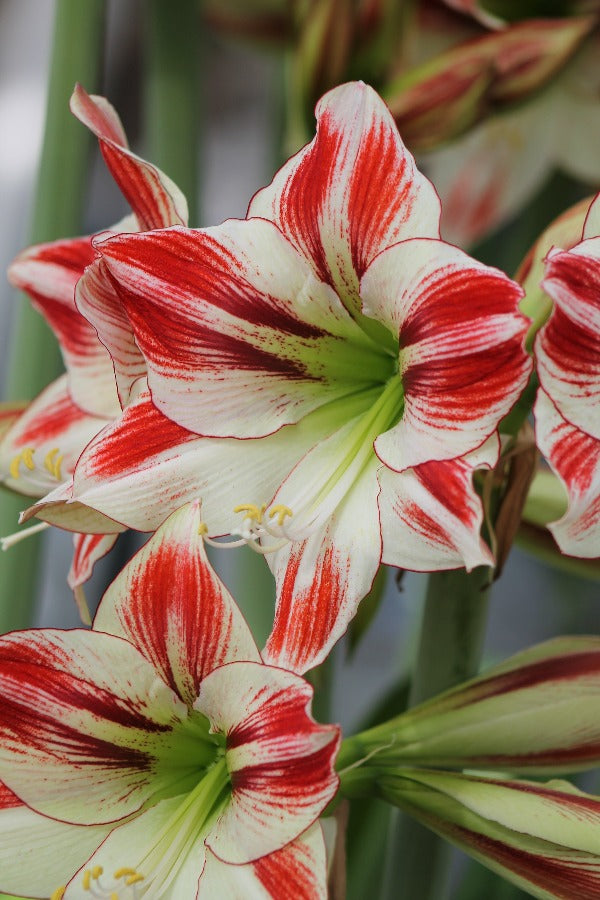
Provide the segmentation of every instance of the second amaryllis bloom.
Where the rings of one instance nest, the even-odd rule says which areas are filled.
[[[81,900],[84,896],[186,900],[252,896],[260,900],[282,900],[289,897],[326,900],[325,846],[318,817],[337,792],[338,778],[333,767],[340,736],[337,726],[316,724],[309,712],[313,689],[297,674],[264,665],[247,626],[230,595],[211,570],[204,552],[199,505],[195,502],[175,512],[117,578],[104,597],[91,631],[37,630],[4,635],[0,641],[0,890],[61,900]]]
[[[72,492],[36,511],[60,524],[85,506],[131,527],[148,530],[184,500],[200,495],[211,535],[237,532],[265,552],[277,579],[278,600],[275,627],[266,650],[268,660],[300,672],[321,661],[345,629],[381,563],[422,571],[493,564],[492,555],[481,539],[482,506],[471,481],[475,468],[494,466],[498,453],[497,427],[525,385],[531,364],[522,346],[527,322],[517,309],[522,290],[507,277],[439,239],[439,200],[401,141],[389,111],[371,88],[357,82],[334,89],[318,103],[316,139],[288,162],[251,203],[247,219],[197,231],[180,227],[97,241],[101,260],[89,267],[78,287],[78,306],[100,330],[109,349],[122,344],[125,316],[111,329],[111,310],[102,311],[103,285],[109,277],[147,363],[150,396],[142,396],[84,452],[75,471]]]

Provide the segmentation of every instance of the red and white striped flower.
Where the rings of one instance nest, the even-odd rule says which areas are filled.
[[[54,523],[75,522],[83,506],[108,518],[148,531],[184,501],[201,495],[206,522],[213,536],[238,531],[255,547],[259,539],[277,578],[278,602],[275,627],[266,651],[268,660],[300,672],[322,660],[344,630],[382,562],[420,571],[493,563],[480,535],[482,508],[471,479],[475,468],[494,465],[498,452],[497,426],[525,385],[530,365],[522,346],[527,321],[516,309],[522,290],[499,271],[480,264],[438,238],[439,201],[402,143],[388,109],[364,84],[346,84],[326,94],[317,107],[318,133],[252,200],[247,219],[201,230],[178,228],[96,241],[102,259],[88,268],[78,287],[78,302],[116,356],[129,322],[147,363],[151,396],[142,394],[81,456],[70,493],[52,495],[35,511]],[[103,288],[108,276],[117,289],[124,310],[114,326]]]
[[[32,246],[20,254],[9,267],[8,276],[13,286],[27,293],[36,309],[43,315],[59,342],[66,371],[37,397],[4,435],[0,445],[0,477],[7,486],[26,496],[40,497],[68,482],[81,452],[91,439],[122,412],[119,393],[115,377],[115,364],[94,328],[75,306],[75,286],[85,269],[97,256],[92,243],[93,235]],[[187,223],[187,203],[178,188],[157,168],[136,156],[128,148],[127,139],[117,114],[104,98],[90,96],[78,85],[71,99],[71,111],[96,134],[109,169],[131,206],[133,214],[112,227],[110,231],[134,231]],[[122,525],[113,522],[104,524],[115,535],[112,540],[97,541],[76,537],[74,562],[69,579],[75,590],[88,577],[95,560],[109,549]],[[131,348],[123,346],[119,361],[127,353],[128,374],[132,383],[146,374],[143,358]],[[109,304],[111,288],[109,283],[105,287],[105,302]],[[114,301],[114,315],[118,315],[119,304]]]
[[[555,304],[548,322],[539,331],[534,348],[541,388],[535,404],[536,434],[538,445],[567,489],[569,504],[566,515],[549,526],[563,553],[579,557],[594,558],[600,556],[600,199],[596,198],[587,215],[581,241],[568,250],[552,249],[547,257],[543,287]]]
[[[339,741],[339,728],[315,724],[308,710],[313,689],[296,674],[264,664],[238,608],[205,559],[199,505],[194,502],[174,513],[123,571],[105,594],[91,631],[42,630],[13,633],[0,638],[0,830],[0,890],[65,898],[102,897],[212,898],[227,896],[326,898],[325,844],[317,818],[338,790],[333,764]]]

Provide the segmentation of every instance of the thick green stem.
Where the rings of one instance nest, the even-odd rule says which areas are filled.
[[[148,157],[174,181],[187,197],[191,225],[198,225],[198,183],[201,104],[199,86],[200,61],[202,50],[202,37],[198,0],[180,0],[176,3],[168,3],[163,0],[148,0],[148,28],[145,125],[148,143]]]
[[[32,242],[46,241],[81,233],[88,159],[91,136],[70,114],[69,101],[75,82],[79,81],[90,91],[97,90],[103,47],[105,4],[102,0],[57,0],[45,129],[31,233]],[[8,400],[30,400],[51,381],[60,369],[60,359],[55,340],[41,316],[23,300],[19,308],[10,345],[6,395]],[[0,632],[30,625],[35,593],[40,553],[40,538],[28,539],[0,556]],[[0,496],[0,536],[15,531],[19,511],[28,505],[27,499],[3,492]]]
[[[475,675],[479,668],[486,628],[491,571],[482,566],[469,574],[462,570],[434,573],[429,578],[421,629],[420,644],[409,699],[409,706],[413,706]],[[450,847],[430,831],[407,817],[397,814],[390,833],[385,883],[383,894],[386,900],[443,900],[447,895],[447,867]]]

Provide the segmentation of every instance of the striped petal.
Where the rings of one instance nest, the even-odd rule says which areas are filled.
[[[116,415],[120,408],[115,391],[114,371],[110,357],[94,328],[76,309],[74,295],[76,283],[87,265],[93,262],[96,256],[89,237],[84,237],[33,246],[22,252],[9,267],[8,276],[12,285],[28,294],[34,307],[42,314],[58,339],[69,378],[69,387],[73,401],[88,413],[108,417]]]
[[[522,289],[498,270],[482,265],[457,249],[440,241],[421,239],[405,241],[383,252],[368,269],[360,284],[364,312],[382,322],[400,338],[400,368],[405,396],[404,411],[400,422],[377,439],[375,448],[382,461],[397,471],[433,460],[451,459],[463,455],[483,443],[514,404],[525,385],[532,365],[522,346],[528,322],[517,310]]]
[[[381,540],[377,497],[379,490],[377,479],[377,461],[372,457],[345,498],[321,527],[302,540],[291,542],[267,557],[277,582],[277,602],[273,629],[263,652],[264,661],[301,673],[322,662],[338,639],[343,635],[361,600],[369,591],[381,561]]]
[[[231,798],[207,838],[207,844],[222,861],[237,864],[250,862],[282,848],[312,825],[337,791],[338,779],[333,767],[340,739],[338,726],[321,726],[310,717],[309,708],[313,693],[312,687],[291,672],[251,662],[235,662],[215,670],[203,680],[196,708],[210,719],[213,730],[226,734],[226,759],[232,786]]]
[[[108,831],[107,826],[77,826],[55,821],[32,811],[0,781],[0,891],[21,896],[48,896],[55,889],[65,884],[74,872],[92,853],[105,837]]]
[[[81,407],[73,402],[68,377],[64,374],[46,388],[25,410],[0,441],[0,478],[6,485],[19,493],[36,497],[43,496],[71,475],[83,449],[108,422],[106,418],[84,412]]]
[[[491,468],[497,461],[499,446],[497,437],[493,436],[477,450],[460,459],[426,463],[400,474],[382,466],[378,475],[380,486],[379,505],[383,546],[382,561],[390,565],[417,571],[432,571],[465,567],[468,571],[479,565],[494,566],[493,556],[480,535],[483,518],[482,503],[473,485],[473,470],[482,467]]]
[[[292,897],[296,900],[327,900],[327,877],[325,847],[321,826],[316,823],[300,837],[282,849],[245,865],[230,865],[221,861],[207,848],[206,862],[201,881],[198,900],[210,900],[218,897],[230,900],[288,900]]]
[[[600,556],[600,439],[574,426],[562,416],[552,401],[543,390],[539,390],[534,408],[536,437],[537,444],[555,472],[565,485],[569,499],[568,511],[562,518],[548,526],[563,553],[577,557],[594,558]],[[590,404],[589,422],[593,422],[595,412]]]
[[[94,621],[94,629],[123,637],[136,647],[172,689],[190,707],[196,700],[202,679],[216,667],[235,660],[260,660],[260,656],[249,629],[231,596],[212,569],[207,559],[200,527],[202,522],[199,502],[193,502],[171,515],[110,585],[102,600]]]
[[[568,251],[552,251],[547,258],[543,287],[554,301],[554,310],[547,324],[541,329],[535,344],[535,352],[541,385],[567,421],[595,439],[600,441],[600,236],[582,242]]]
[[[580,792],[569,784],[558,782],[544,785],[531,782],[501,781],[433,771],[408,770],[381,780],[383,795],[482,863],[541,900],[596,900],[600,893],[600,799]]]
[[[165,784],[157,774],[157,758],[170,742],[172,729],[186,714],[186,708],[133,646],[113,636],[79,630],[62,632],[48,629],[13,633],[0,639],[0,777],[29,807],[60,820],[83,824],[101,824],[131,814]]]
[[[91,619],[82,586],[90,579],[96,562],[104,557],[113,548],[119,534],[111,533],[109,534],[73,534],[74,551],[71,565],[67,578],[68,585],[74,593],[75,600],[82,620],[85,624],[91,624]]]
[[[229,221],[218,227],[199,231],[176,228],[150,234],[117,237],[97,245],[116,284],[149,369],[148,379],[154,403],[173,420],[192,431],[209,436],[259,437],[297,420],[321,405],[371,385],[387,375],[391,362],[360,330],[330,287],[317,279],[309,266],[272,223],[260,220]],[[250,409],[247,400],[249,390],[253,397]]]
[[[373,90],[359,81],[336,87],[321,99],[316,107],[317,131],[316,138],[281,168],[269,186],[258,192],[250,204],[248,215],[272,220],[310,263],[319,278],[334,287],[354,317],[360,314],[359,279],[375,256],[386,247],[408,237],[439,236],[439,201],[433,187],[417,170],[413,158],[403,145],[389,110]]]
[[[137,218],[141,230],[146,230],[187,223],[188,212],[186,199],[171,179],[154,166],[135,155],[128,149],[127,140],[118,116],[112,106],[102,97],[88,95],[80,85],[76,85],[69,105],[73,114],[96,135],[107,166]]]

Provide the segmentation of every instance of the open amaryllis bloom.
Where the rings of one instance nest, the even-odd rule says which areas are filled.
[[[367,593],[380,562],[421,571],[492,564],[492,555],[479,536],[483,509],[472,482],[473,470],[495,464],[498,452],[497,425],[522,391],[531,365],[522,347],[527,322],[517,309],[522,290],[499,271],[485,266],[438,239],[439,201],[403,145],[388,110],[371,88],[357,82],[334,89],[318,103],[316,139],[288,162],[251,203],[247,219],[201,230],[177,228],[96,241],[102,259],[88,268],[77,289],[78,303],[112,349],[123,344],[124,316],[113,325],[103,286],[111,279],[147,364],[151,397],[143,395],[88,447],[76,467],[70,495],[52,495],[34,511],[49,521],[74,523],[84,506],[110,518],[143,530],[154,529],[164,515],[190,497],[202,496],[205,519],[212,536],[240,531],[251,544],[260,540],[277,579],[278,599],[275,627],[266,650],[268,660],[300,672],[322,660]]]
[[[333,765],[339,742],[338,727],[317,725],[308,712],[313,689],[295,673],[264,665],[241,613],[206,561],[198,503],[191,503],[172,515],[111,585],[100,605],[92,631],[37,630],[10,634],[0,638],[0,766],[1,890],[44,897],[95,897],[202,898],[236,897],[277,898],[326,898],[325,850],[318,816],[336,793],[338,782]],[[43,853],[44,866],[27,863]]]
[[[122,396],[115,378],[115,364],[98,335],[97,331],[75,306],[75,285],[85,269],[97,256],[92,244],[93,235],[32,246],[20,254],[10,266],[8,276],[13,286],[27,293],[36,309],[43,315],[59,342],[66,371],[34,400],[4,434],[0,443],[0,478],[10,488],[27,496],[40,497],[68,482],[81,452],[90,440],[121,413],[121,405],[130,398]],[[126,136],[116,112],[104,98],[88,96],[78,85],[71,99],[71,111],[96,134],[109,169],[132,208],[133,214],[114,226],[110,231],[134,231],[187,223],[187,203],[180,191],[161,171],[129,151]],[[96,559],[108,550],[122,526],[114,521],[104,526],[116,536],[92,541],[85,537],[75,539],[75,557],[69,580],[74,589],[86,580]],[[146,374],[144,361],[134,347],[121,346],[121,358],[126,357],[131,385]],[[105,286],[105,303],[110,300],[110,285]],[[113,305],[117,316],[119,305],[115,301]]]
[[[535,404],[536,434],[538,445],[567,489],[569,500],[568,510],[562,518],[549,526],[563,553],[592,559],[600,555],[600,200],[596,198],[589,210],[583,230],[583,239],[569,250],[552,249],[547,257],[543,288],[555,303],[549,320],[541,329],[535,342],[535,353],[541,388]]]

